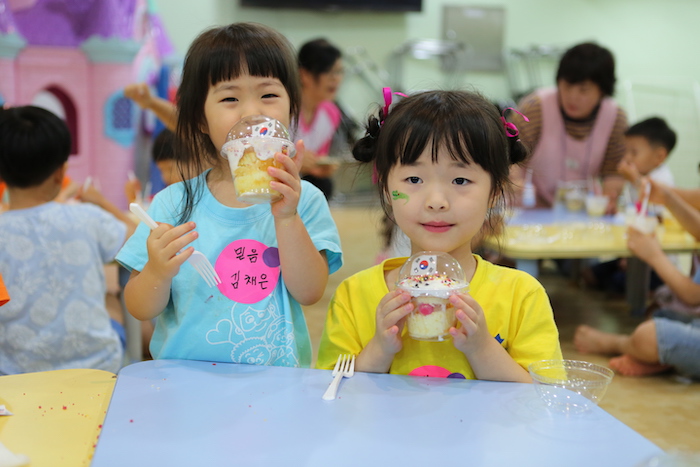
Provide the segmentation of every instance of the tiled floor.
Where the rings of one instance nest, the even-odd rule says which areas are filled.
[[[615,376],[601,407],[663,449],[671,451],[700,452],[700,384],[687,384],[672,375],[638,378]],[[540,279],[550,295],[562,341],[562,347],[566,358],[585,360],[606,365],[607,359],[603,357],[578,354],[572,346],[573,329],[582,322],[610,331],[630,331],[640,320],[629,316],[623,299],[610,297],[601,292],[584,291],[554,273],[544,273]],[[380,216],[378,209],[364,206],[334,206],[332,212],[340,231],[345,263],[341,270],[331,276],[323,300],[305,310],[315,351],[318,346],[328,302],[337,285],[346,277],[373,264],[381,242],[377,234]]]

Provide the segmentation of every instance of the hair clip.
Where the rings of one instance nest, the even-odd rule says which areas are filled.
[[[398,95],[404,97],[409,97],[405,94],[400,92],[392,92],[391,87],[384,87],[383,90],[384,104],[382,117],[384,119],[388,116],[389,110],[393,100],[392,95]],[[380,121],[380,125],[384,124],[384,120]]]
[[[514,108],[511,107],[503,108],[502,115],[500,118],[504,126],[505,132],[508,137],[516,137],[519,135],[519,131],[516,125],[512,122],[508,122],[505,118],[505,113],[507,110],[511,110],[515,112],[521,116],[527,123],[530,120],[523,114]]]

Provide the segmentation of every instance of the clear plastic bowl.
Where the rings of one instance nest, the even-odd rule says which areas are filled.
[[[590,362],[571,360],[543,360],[529,364],[529,370],[535,389],[540,397],[549,408],[555,411],[563,413],[575,413],[585,411],[598,404],[605,394],[614,374],[610,369]]]

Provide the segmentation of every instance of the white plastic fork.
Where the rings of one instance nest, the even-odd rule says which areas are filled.
[[[196,250],[195,250],[187,260],[195,269],[205,281],[209,287],[213,287],[222,282],[212,265],[204,254]],[[138,203],[131,203],[129,207],[131,212],[133,213],[152,230],[158,227],[158,225],[146,212]]]
[[[333,400],[336,398],[338,387],[343,377],[351,378],[354,374],[355,360],[355,355],[345,354],[340,354],[338,358],[332,374],[334,378],[332,382],[322,397],[325,400]]]

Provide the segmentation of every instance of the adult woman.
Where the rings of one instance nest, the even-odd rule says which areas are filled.
[[[308,180],[322,190],[328,200],[332,196],[333,186],[331,177],[339,166],[327,158],[331,149],[331,144],[341,124],[342,113],[334,101],[343,76],[343,64],[340,50],[324,39],[316,39],[305,43],[299,50],[298,59],[302,89],[301,109],[298,121],[293,127],[293,140],[303,139],[306,147],[302,169],[303,179]]]
[[[615,168],[624,155],[624,132],[628,126],[625,112],[611,99],[615,82],[614,58],[610,51],[594,43],[583,43],[570,48],[561,58],[556,77],[557,88],[538,90],[524,98],[517,109],[529,118],[529,123],[525,123],[522,117],[516,115],[513,119],[520,132],[520,138],[533,151],[528,165],[533,171],[533,182],[536,189],[538,207],[550,207],[554,202],[558,182],[602,178],[603,191],[609,198],[608,212],[613,212],[624,181]]]

